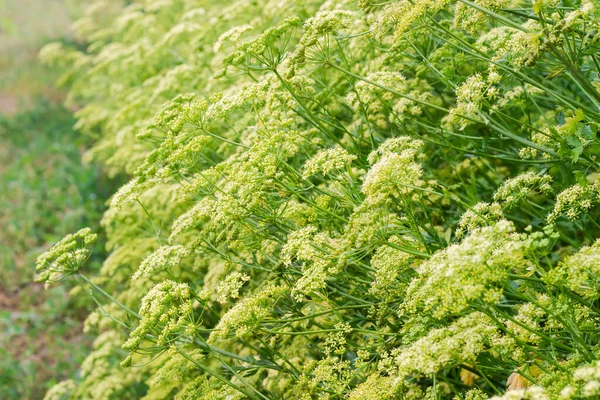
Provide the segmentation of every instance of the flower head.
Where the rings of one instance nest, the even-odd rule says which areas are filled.
[[[93,233],[90,228],[84,228],[75,233],[66,236],[49,250],[39,256],[36,261],[36,270],[38,274],[36,278],[36,282],[45,282],[46,287],[53,282],[59,281],[78,272],[82,266],[89,257],[92,251],[90,247],[96,242],[97,235]]]

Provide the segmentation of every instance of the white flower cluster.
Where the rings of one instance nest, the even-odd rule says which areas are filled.
[[[239,291],[245,283],[252,279],[248,275],[238,272],[232,272],[223,280],[217,285],[216,292],[218,296],[218,301],[221,303],[225,303],[229,299],[235,299],[239,298]]]
[[[547,220],[551,223],[564,214],[569,220],[575,220],[580,216],[582,212],[586,212],[591,209],[592,206],[600,200],[600,181],[597,181],[593,184],[576,184],[564,190],[557,195],[556,202],[553,209],[547,216]]]
[[[389,245],[385,244],[376,250],[374,255],[371,260],[371,267],[375,268],[375,278],[372,283],[369,293],[384,298],[387,296],[396,296],[400,294],[396,291],[400,276],[407,273],[410,267],[411,255],[401,251]],[[392,237],[389,241],[393,244],[401,244],[400,238]]]
[[[539,35],[529,33],[525,31],[531,30],[535,32],[539,30],[539,25],[535,20],[531,20],[524,24],[522,29],[518,29],[510,26],[502,26],[491,29],[480,36],[477,43],[479,47],[482,51],[491,51],[493,55],[492,60],[496,61],[505,60],[509,62],[517,68],[533,64],[540,55],[540,50],[542,45]]]
[[[459,238],[479,227],[485,226],[498,221],[504,218],[504,216],[501,205],[496,202],[492,203],[480,202],[475,205],[461,216],[456,232],[456,236]]]
[[[600,296],[600,241],[596,241],[593,245],[581,248],[577,253],[570,256],[561,261],[557,267],[550,271],[546,277],[547,281],[558,286],[565,286],[582,296],[591,300],[597,300]]]
[[[407,0],[402,0],[392,3],[380,12],[376,20],[371,27],[374,37],[381,40],[391,26],[393,30],[394,41],[402,36],[418,18],[426,16],[429,13],[433,14],[445,8],[450,2],[450,0],[435,1],[431,0],[418,0],[414,2]]]
[[[290,234],[287,241],[282,249],[283,262],[288,266],[293,266],[294,263],[301,263],[303,275],[298,279],[295,285],[292,289],[292,294],[297,301],[301,301],[306,296],[310,295],[314,292],[324,288],[327,279],[332,276],[338,273],[344,260],[343,257],[336,259],[335,255],[341,252],[338,245],[339,241],[331,237],[325,232],[318,232],[317,228],[310,225]]]
[[[430,313],[437,319],[464,311],[476,299],[487,303],[496,304],[502,296],[502,286],[511,270],[518,270],[526,265],[525,245],[514,233],[514,226],[510,221],[502,220],[494,225],[476,229],[459,244],[455,244],[435,254],[416,268],[418,275],[409,285],[403,307],[403,313]]]
[[[209,342],[216,342],[230,339],[234,337],[242,338],[251,334],[261,325],[262,320],[273,313],[277,301],[290,289],[283,285],[269,284],[247,295],[238,302],[222,316],[209,337]]]
[[[350,154],[343,148],[332,148],[330,149],[324,150],[317,153],[305,163],[303,177],[307,178],[316,174],[321,173],[326,175],[333,171],[342,169],[350,164],[354,160],[358,157],[354,155]]]
[[[456,5],[454,19],[454,25],[472,34],[474,34],[481,30],[490,19],[487,14],[459,1]],[[474,3],[478,6],[490,11],[495,12],[499,11],[502,8],[511,5],[511,0],[476,0]]]
[[[155,340],[156,345],[168,347],[182,335],[192,333],[196,325],[193,316],[192,294],[188,285],[184,283],[177,283],[170,280],[166,280],[154,286],[142,300],[139,312],[140,320],[139,324],[131,333],[129,339],[122,345],[123,349],[130,351],[130,355],[122,362],[122,366],[130,366],[132,362],[131,354],[137,352],[145,341],[151,339]]]
[[[395,373],[398,377],[403,378],[413,374],[428,376],[439,371],[442,367],[452,364],[470,363],[474,361],[479,354],[487,349],[489,345],[500,337],[498,329],[487,316],[479,312],[475,312],[457,320],[445,328],[433,329],[424,337],[404,348],[395,349],[390,351],[397,369]]]
[[[444,119],[450,129],[453,124],[457,124],[460,130],[463,130],[470,125],[473,119],[479,119],[479,113],[487,91],[488,85],[480,74],[476,74],[467,78],[456,90],[456,107],[452,108],[449,113]]]
[[[594,364],[581,367],[574,371],[573,375],[573,379],[578,386],[581,385],[580,391],[583,398],[593,398],[600,395],[600,361],[596,361]],[[574,398],[575,391],[572,387],[568,387],[563,390],[562,394],[563,398],[568,399]]]
[[[422,179],[422,167],[415,160],[418,154],[414,148],[408,148],[398,153],[391,151],[385,153],[369,170],[366,175],[362,187],[362,191],[367,197],[367,201],[372,204],[382,203],[395,198],[409,196],[416,190],[418,190],[426,184]]]
[[[135,281],[141,278],[151,276],[161,271],[168,270],[178,267],[184,257],[189,254],[189,250],[181,245],[176,245],[174,246],[164,246],[158,249],[143,260],[136,272],[132,275],[132,280]]]
[[[49,250],[39,256],[36,261],[36,271],[38,274],[36,277],[36,282],[44,282],[46,287],[52,283],[59,281],[79,271],[82,266],[92,253],[90,247],[97,241],[97,235],[93,233],[90,228],[84,228],[75,233],[66,236]]]
[[[494,194],[494,200],[502,203],[507,207],[513,207],[522,199],[526,198],[536,192],[542,193],[547,195],[553,193],[551,185],[552,181],[552,177],[548,175],[538,175],[530,171],[507,180],[498,188]]]
[[[507,391],[504,395],[500,396],[494,396],[489,400],[551,400],[551,399],[543,388],[535,386],[533,386],[527,389],[520,389]]]

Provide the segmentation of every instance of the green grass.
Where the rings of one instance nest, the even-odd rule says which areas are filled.
[[[100,217],[100,202],[97,193],[103,192],[101,178],[96,168],[81,165],[81,156],[86,146],[86,138],[71,130],[74,121],[70,113],[61,106],[39,99],[32,109],[15,116],[0,118],[0,132],[2,147],[0,173],[2,177],[0,184],[0,206],[3,210],[0,219],[3,229],[0,251],[0,261],[3,267],[0,276],[0,281],[18,284],[30,281],[32,274],[23,278],[19,270],[32,262],[35,254],[45,247],[88,220],[93,221]]]
[[[56,381],[76,371],[89,345],[89,339],[83,335],[81,323],[88,305],[70,299],[66,290],[58,287],[46,291],[39,285],[29,284],[33,280],[35,259],[38,254],[65,234],[100,218],[103,207],[103,201],[112,185],[104,180],[94,165],[82,165],[81,156],[88,140],[72,130],[73,118],[64,107],[39,99],[29,110],[9,117],[0,117],[0,251],[0,350],[0,387],[3,399],[41,398],[46,389]]]
[[[40,399],[53,384],[76,373],[90,345],[90,339],[82,334],[82,321],[91,305],[69,297],[68,288],[55,287],[45,291],[43,286],[32,284],[35,259],[40,252],[69,232],[99,219],[103,209],[103,202],[113,188],[110,182],[105,181],[96,165],[82,165],[81,156],[88,144],[88,139],[73,131],[74,120],[70,112],[60,105],[63,95],[52,86],[59,72],[37,63],[37,51],[44,43],[56,38],[71,40],[69,29],[73,15],[80,14],[84,1],[0,0],[0,399]]]

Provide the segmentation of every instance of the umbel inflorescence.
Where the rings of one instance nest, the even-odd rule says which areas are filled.
[[[127,174],[132,178],[113,197],[102,222],[110,252],[98,274],[90,279],[80,271],[96,238],[88,229],[67,237],[38,260],[39,280],[50,283],[72,276],[94,296],[98,305],[85,324],[98,337],[78,376],[51,389],[47,399],[462,399],[592,399],[600,397],[600,244],[600,191],[597,132],[600,126],[599,2],[586,0],[318,1],[96,0],[74,28],[85,50],[54,43],[43,48],[40,57],[65,69],[60,83],[70,88],[67,102],[77,106],[78,130],[97,139],[85,157],[103,163],[110,175]]]
[[[78,273],[91,254],[91,246],[97,241],[97,234],[93,233],[90,228],[85,228],[73,234],[69,234],[49,250],[38,257],[36,261],[37,282],[44,282],[47,287],[50,284],[64,279],[74,274]]]

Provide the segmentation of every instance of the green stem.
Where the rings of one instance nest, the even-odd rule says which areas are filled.
[[[192,358],[186,353],[179,348],[177,348],[177,352],[189,361],[191,362],[203,371],[208,374],[212,376],[223,383],[229,386],[242,393],[251,399],[257,399],[259,398],[252,393],[240,387],[216,372],[211,371],[208,367],[199,361]]]
[[[122,309],[132,315],[138,319],[141,319],[140,315],[128,307],[123,304],[111,295],[109,294],[89,279],[81,273],[76,274],[87,283],[94,289],[103,295]]]
[[[513,21],[479,5],[468,0],[458,0],[466,5],[479,11],[501,22],[506,25],[526,33],[531,33],[531,31],[514,22]]]

